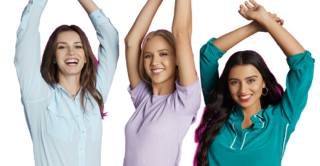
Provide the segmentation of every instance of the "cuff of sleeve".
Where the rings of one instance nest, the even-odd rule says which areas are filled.
[[[102,10],[103,9],[99,9],[95,11],[90,14],[89,17],[91,20],[95,28],[96,27],[97,29],[97,26],[107,21],[109,21],[109,20],[105,15]]]
[[[141,80],[137,86],[133,89],[132,89],[130,85],[129,85],[127,89],[130,94],[134,93],[132,92],[139,90],[137,89],[141,89],[141,87],[145,87],[146,86],[146,82],[143,80]]]
[[[289,66],[290,69],[293,70],[298,70],[303,67],[306,63],[305,60],[306,58],[310,58],[313,59],[313,63],[314,61],[315,60],[311,57],[311,53],[310,52],[306,50],[304,53],[300,53],[295,55],[288,58],[287,57],[287,62]]]
[[[180,78],[176,80],[176,89],[183,90],[191,89],[196,86],[197,86],[201,87],[200,86],[199,78],[197,78],[197,80],[191,85],[187,87],[184,87],[180,85]]]
[[[208,60],[211,61],[218,61],[218,59],[219,59],[227,52],[223,52],[217,47],[213,44],[212,45],[212,41],[216,40],[217,39],[213,37],[213,38],[210,39],[205,46],[201,48],[201,54],[205,55]]]

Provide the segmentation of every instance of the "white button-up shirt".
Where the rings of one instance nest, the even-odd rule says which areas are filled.
[[[17,32],[17,36],[16,53],[14,61],[21,89],[22,102],[24,107],[27,122],[33,142],[35,166],[100,166],[101,148],[102,124],[99,106],[91,95],[87,93],[92,102],[85,98],[84,103],[87,112],[84,113],[80,101],[80,91],[74,100],[60,85],[52,87],[43,80],[40,71],[40,35],[38,31],[41,15],[48,0],[31,0],[26,7],[22,16],[21,23]],[[119,54],[118,45],[118,34],[116,30],[101,10],[97,10],[92,13],[89,16],[97,32],[98,40],[100,41],[99,52],[99,62],[97,68],[97,80],[96,87],[102,95],[105,104],[116,67]]]

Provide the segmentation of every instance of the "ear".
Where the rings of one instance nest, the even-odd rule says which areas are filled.
[[[54,58],[53,63],[56,64],[57,63],[56,58]]]
[[[263,84],[262,87],[265,88],[266,88],[266,84],[265,80],[263,80]]]

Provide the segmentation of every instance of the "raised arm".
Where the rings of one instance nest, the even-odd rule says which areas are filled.
[[[263,33],[267,31],[255,20],[251,20],[246,16],[246,12],[249,12],[247,11],[253,8],[253,6],[247,1],[245,1],[244,4],[240,4],[239,6],[239,10],[237,11],[239,15],[248,21],[252,21],[251,22],[232,31],[226,33],[220,36],[215,40],[212,41],[212,45],[213,44],[217,47],[223,52],[229,51],[229,50],[233,48],[241,42],[256,34],[260,32],[262,32]],[[272,13],[273,12],[267,12],[270,19],[276,25],[278,21],[281,27],[284,25],[284,21],[275,13]]]
[[[79,0],[80,4],[81,4],[88,14],[97,32],[97,36],[100,43],[98,51],[98,60],[99,60],[97,68],[97,82],[96,86],[99,91],[102,95],[105,104],[109,91],[114,75],[116,69],[117,63],[119,56],[119,39],[117,30],[113,26],[110,21],[92,0]]]
[[[20,85],[21,91],[22,100],[25,102],[37,100],[48,95],[49,90],[48,86],[41,76],[40,69],[40,35],[39,30],[40,18],[48,0],[32,0],[34,1],[29,1],[22,14],[21,21],[20,25],[17,31],[17,36],[16,49],[14,61]]]
[[[174,37],[176,53],[177,60],[177,64],[179,69],[180,83],[180,85],[186,87],[191,85],[197,80],[197,76],[195,70],[194,59],[192,50],[191,45],[192,23],[192,21],[191,0],[176,0],[175,5],[175,10],[173,23],[172,28],[172,32]]]
[[[140,13],[131,29],[127,35],[125,39],[126,51],[126,57],[128,74],[131,88],[133,89],[138,85],[142,78],[140,77],[138,68],[140,52],[141,50],[141,44],[143,40],[143,39],[147,32],[153,19],[155,14],[162,2],[162,0],[148,0],[148,1]]]
[[[240,11],[240,14],[244,17],[249,20],[255,20],[261,24],[269,33],[273,38],[282,50],[287,57],[290,57],[299,53],[301,53],[305,52],[305,50],[295,38],[284,28],[278,24],[273,21],[268,15],[266,11],[263,7],[253,0],[249,0],[250,4],[246,1],[246,7],[248,7]]]

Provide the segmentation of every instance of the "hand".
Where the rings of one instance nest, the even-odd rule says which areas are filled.
[[[245,18],[248,20],[254,20],[256,21],[262,17],[268,15],[267,11],[265,10],[263,6],[259,5],[258,3],[253,0],[249,0],[249,2],[246,1],[245,4],[245,6],[241,4],[240,7],[239,13]]]
[[[244,14],[247,12],[240,12],[243,11],[248,11],[254,7],[249,3],[246,1],[243,3],[246,5],[241,4],[240,7],[240,9],[238,9],[238,14],[243,18],[247,17]],[[284,26],[284,19],[280,17],[279,17],[277,13],[273,13],[270,11],[268,11],[268,16],[272,18],[273,20],[277,22],[282,26]],[[257,22],[259,21],[254,20],[250,22],[252,26],[254,26],[256,28],[257,32],[261,32],[263,33],[267,32],[265,28],[259,23]]]

